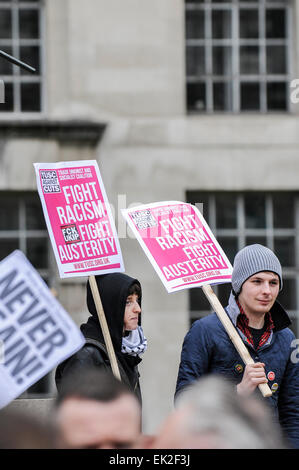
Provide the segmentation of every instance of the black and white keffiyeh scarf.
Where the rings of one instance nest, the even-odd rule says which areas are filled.
[[[147,347],[147,340],[144,335],[143,330],[141,326],[137,326],[139,327],[136,330],[132,330],[128,335],[123,337],[122,342],[122,350],[121,348],[122,353],[127,354],[133,356],[138,356],[144,353]]]

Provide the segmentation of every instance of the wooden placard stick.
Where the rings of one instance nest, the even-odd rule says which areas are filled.
[[[245,365],[254,364],[254,361],[250,355],[247,349],[228,316],[216,295],[212,289],[210,285],[203,285],[202,289],[225,329],[232,342],[240,355]],[[267,383],[263,383],[258,385],[259,389],[264,397],[270,397],[272,393]]]
[[[118,365],[110,334],[106,319],[101,300],[95,276],[89,276],[89,282],[91,289],[96,308],[98,316],[102,330],[108,354],[114,376],[121,381],[121,378]]]

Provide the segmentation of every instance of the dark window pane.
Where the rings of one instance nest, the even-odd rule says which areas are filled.
[[[230,293],[232,289],[231,283],[226,283],[217,286],[217,295],[219,300],[223,307],[227,307],[230,294]],[[214,292],[216,289],[215,285],[213,288]]]
[[[12,75],[13,71],[13,67],[11,63],[3,57],[0,57],[0,75]],[[10,55],[12,55],[12,48],[10,47],[4,47],[0,46],[0,49],[4,52]]]
[[[211,308],[210,304],[201,288],[191,288],[190,291],[190,295],[189,299],[190,305],[190,310],[193,311],[204,311],[208,314],[211,310]]]
[[[45,269],[48,267],[47,244],[47,238],[32,238],[27,240],[27,256],[29,260],[36,269]]]
[[[232,54],[231,47],[221,47],[216,46],[218,47],[213,47],[213,74],[216,75],[232,75]]]
[[[233,228],[237,228],[237,200],[235,195],[225,194],[221,193],[216,195],[215,199],[216,207],[216,224],[217,228],[226,228],[224,229]]]
[[[276,39],[281,38],[286,38],[286,13],[284,9],[266,9],[266,38],[272,38]]]
[[[31,202],[26,202],[26,226],[28,230],[46,230],[46,227],[42,209],[41,205],[39,201],[29,201]]]
[[[287,108],[287,87],[286,83],[278,83],[274,82],[272,83],[268,83],[267,86],[267,102],[268,110],[286,110]]]
[[[24,9],[26,10],[21,9],[19,12],[19,23],[20,39],[39,39],[39,10],[35,9]]]
[[[260,110],[260,87],[259,83],[241,83],[240,90],[240,104],[241,110],[246,111]]]
[[[0,260],[2,260],[7,256],[14,251],[14,250],[19,249],[19,240],[17,239],[0,239]]]
[[[206,198],[201,198],[202,209],[201,212],[203,214],[204,218],[208,225],[210,223],[209,206],[209,200],[207,195]]]
[[[299,333],[298,324],[298,318],[296,317],[290,316],[290,319],[292,323],[291,324],[289,327],[296,337],[297,339],[298,337],[298,331]]]
[[[1,198],[0,203],[0,230],[16,230],[19,228],[18,207],[18,202],[13,200],[6,200],[6,198]]]
[[[42,378],[28,389],[27,392],[30,394],[37,394],[35,395],[43,394],[47,393],[49,390],[49,378],[50,374],[48,374]]]
[[[264,245],[262,246],[267,246],[267,244],[266,237],[263,237],[254,236],[250,237],[246,237],[246,245],[259,244]]]
[[[214,110],[217,111],[232,111],[232,86],[231,82],[226,82],[224,83],[214,83],[213,86],[213,90]]]
[[[11,39],[12,37],[12,25],[11,14],[11,10],[7,9],[0,9],[0,38],[3,39]]]
[[[29,112],[31,111],[33,112],[40,111],[41,107],[40,87],[40,83],[22,83],[21,86],[21,110],[25,112]]]
[[[195,191],[187,191],[186,196],[186,200],[187,202],[198,206],[198,208],[203,215],[208,224],[209,224],[209,197],[207,193],[202,193]]]
[[[36,69],[36,74],[40,73],[39,49],[39,47],[37,46],[21,46],[20,49],[20,60],[27,64]],[[20,69],[21,74],[26,75],[33,75],[30,73],[23,69]]]
[[[281,292],[280,292],[277,300],[287,309],[292,310],[296,310],[297,307],[296,302],[296,280],[294,279],[289,279],[283,278],[283,288]]]
[[[265,228],[266,226],[265,200],[265,195],[256,193],[251,194],[246,194],[244,198],[245,204],[245,224],[246,228]]]
[[[231,263],[232,264],[233,264],[234,258],[238,250],[238,243],[237,238],[233,237],[223,237],[217,236],[217,240]]]
[[[205,74],[205,48],[203,47],[188,47],[187,50],[187,76],[195,76],[200,77],[200,76]]]
[[[295,203],[294,196],[291,194],[285,193],[281,193],[273,196],[273,222],[274,228],[295,228]]]
[[[231,38],[232,34],[231,17],[231,11],[227,10],[213,10],[212,13],[212,36],[214,39]]]
[[[5,82],[5,103],[0,103],[0,112],[12,112],[14,108],[13,86],[13,84]]]
[[[286,72],[286,47],[284,46],[267,46],[266,50],[267,52],[267,73],[270,74],[285,74]]]
[[[283,267],[292,267],[296,266],[295,240],[295,237],[274,237],[274,251],[279,259]]]
[[[187,39],[202,39],[205,37],[204,18],[204,11],[192,10],[187,10],[186,13],[186,33]]]
[[[240,73],[246,75],[255,74],[255,75],[259,74],[259,48],[256,46],[241,46],[240,49]]]
[[[205,90],[206,88],[204,83],[190,83],[188,84],[187,85],[187,102],[188,110],[191,111],[204,111],[206,108],[206,96]]]
[[[254,39],[259,37],[258,16],[258,10],[246,9],[240,9],[240,38],[245,39],[253,38]]]

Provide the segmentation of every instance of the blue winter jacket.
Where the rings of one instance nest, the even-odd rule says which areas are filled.
[[[291,322],[285,311],[279,303],[275,302],[271,310],[272,319],[274,323],[274,327],[267,342],[257,350],[252,347],[243,333],[237,328],[238,332],[248,349],[251,356],[255,362],[263,362],[265,366],[265,371],[268,376],[268,384],[272,391],[272,396],[265,399],[271,406],[282,427],[291,447],[299,448],[299,356],[298,349],[296,350],[297,342],[293,333],[288,327]],[[194,322],[186,336],[183,344],[176,388],[176,395],[181,392],[183,388],[207,373],[223,374],[237,384],[241,382],[245,366],[242,360],[217,316],[215,312]],[[226,311],[235,327],[240,311],[232,293]]]

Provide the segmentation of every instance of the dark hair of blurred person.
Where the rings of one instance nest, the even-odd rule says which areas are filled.
[[[59,448],[77,448],[120,449],[133,447],[140,436],[141,418],[141,409],[138,400],[128,386],[114,377],[112,373],[93,368],[80,371],[80,373],[65,378],[56,401],[55,421],[60,441]]]

